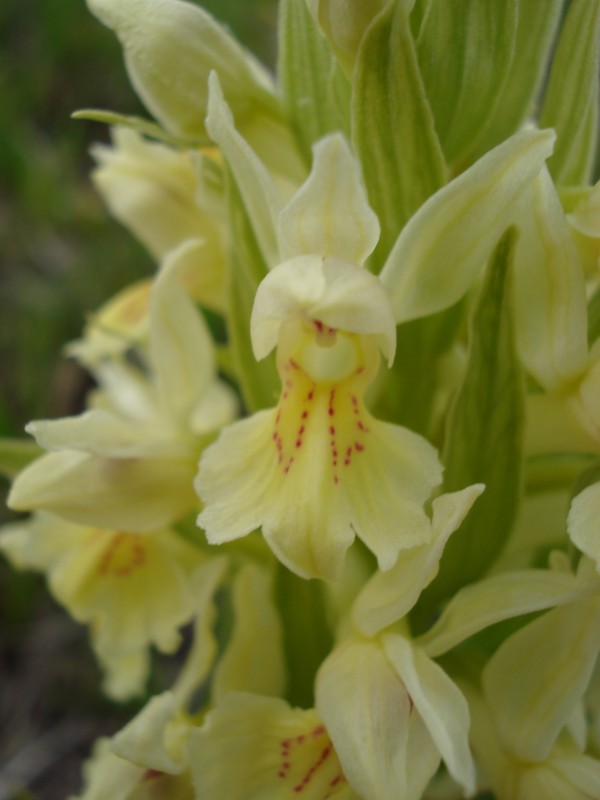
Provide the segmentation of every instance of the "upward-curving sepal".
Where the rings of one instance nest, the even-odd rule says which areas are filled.
[[[431,197],[410,220],[399,236],[381,272],[381,280],[389,293],[397,322],[404,322],[431,314],[449,307],[461,299],[478,277],[492,249],[506,228],[514,220],[514,204],[534,179],[551,153],[555,136],[552,131],[527,130],[516,134],[477,161],[474,165]]]

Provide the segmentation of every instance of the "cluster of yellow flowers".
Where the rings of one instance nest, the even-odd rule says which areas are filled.
[[[3,527],[0,548],[16,566],[44,571],[53,595],[88,629],[110,696],[119,701],[144,693],[153,650],[174,654],[188,638],[178,677],[113,738],[100,740],[86,768],[81,800],[328,800],[455,800],[482,792],[498,800],[583,800],[600,797],[600,339],[600,184],[592,185],[597,157],[600,0],[547,0],[541,15],[538,0],[281,0],[277,81],[202,8],[181,0],[87,0],[91,10],[121,41],[131,82],[156,122],[99,110],[79,114],[112,123],[112,145],[96,146],[93,180],[112,214],[142,242],[157,262],[157,275],[124,290],[98,310],[68,350],[96,379],[84,414],[29,424],[36,444],[0,443],[0,467],[9,448],[27,463],[15,474],[8,505],[32,516]]]

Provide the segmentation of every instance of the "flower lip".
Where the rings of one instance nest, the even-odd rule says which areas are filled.
[[[255,357],[259,360],[265,357],[279,342],[283,323],[293,317],[300,317],[313,323],[317,343],[322,346],[332,342],[336,331],[376,337],[377,342],[389,364],[394,360],[396,335],[395,322],[388,297],[378,278],[364,268],[339,258],[314,255],[301,255],[292,258],[275,267],[260,284],[256,295],[251,321],[251,335]]]

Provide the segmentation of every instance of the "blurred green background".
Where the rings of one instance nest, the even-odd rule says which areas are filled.
[[[38,1],[3,0],[0,13],[0,436],[23,436],[23,426],[30,420],[79,412],[89,384],[87,377],[61,354],[63,344],[80,334],[86,315],[120,288],[155,269],[151,259],[126,231],[110,219],[88,178],[93,163],[87,152],[92,141],[108,141],[107,129],[97,123],[70,120],[71,112],[84,107],[106,108],[130,114],[145,114],[128,84],[117,39],[88,12],[84,0]],[[88,647],[85,630],[73,623],[49,597],[42,577],[13,572],[0,556],[0,800],[34,797],[44,800],[61,800],[79,789],[81,764],[96,737],[117,730],[137,707],[118,708],[99,696],[100,676]],[[266,63],[272,66],[275,58],[276,0],[212,0],[203,3]],[[4,506],[7,483],[0,484],[0,520],[12,519]]]

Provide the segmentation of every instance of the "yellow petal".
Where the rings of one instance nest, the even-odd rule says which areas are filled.
[[[363,268],[341,258],[313,255],[296,257],[275,267],[260,284],[255,299],[251,321],[251,333],[254,352],[257,359],[263,358],[278,344],[283,324],[294,317],[308,319],[336,330],[373,336],[390,364],[394,357],[396,336],[395,323],[389,301],[379,279]]]
[[[353,797],[342,771],[328,734],[314,710],[292,709],[282,700],[243,693],[230,693],[207,716],[203,729],[193,731],[190,737],[190,760],[197,797],[249,800],[259,797],[263,800],[286,800],[297,795],[310,800],[349,800]]]
[[[371,208],[363,185],[359,166],[343,136],[338,133],[321,139],[313,148],[313,163],[311,173],[306,181],[279,215],[278,235],[282,260],[305,254],[318,254],[324,257],[335,257],[361,266],[376,247],[379,237],[380,229],[377,217]]]
[[[515,200],[534,178],[551,152],[555,136],[552,131],[527,130],[516,134],[491,151],[430,198],[411,219],[401,233],[389,256],[381,274],[382,281],[389,291],[397,321],[406,321],[428,315],[449,307],[462,297],[480,274],[489,254],[513,219]]]
[[[184,458],[141,458],[107,459],[69,450],[43,455],[21,472],[13,485],[8,501],[10,507],[19,510],[48,510],[71,521],[100,527],[144,531],[159,528],[180,518],[198,503],[191,484],[196,467],[194,455]]]
[[[445,672],[418,647],[399,634],[385,634],[382,639],[383,648],[399,677],[405,685],[417,711],[425,723],[431,736],[451,775],[464,789],[467,794],[473,794],[475,787],[475,768],[468,741],[468,734],[470,721],[467,701],[456,685]]]
[[[487,702],[504,749],[516,758],[537,761],[547,758],[558,734],[568,721],[586,689],[600,648],[600,628],[597,623],[600,610],[600,598],[597,594],[554,609],[527,625],[505,640],[484,669],[483,684]]]
[[[422,506],[442,477],[436,451],[424,439],[403,428],[374,420],[363,405],[364,384],[371,381],[361,366],[340,384],[317,383],[291,358],[283,364],[284,389],[278,409],[258,413],[225,429],[203,456],[195,485],[206,507],[198,519],[212,544],[237,539],[262,525],[264,537],[280,560],[302,577],[332,578],[340,572],[344,555],[356,533],[377,556],[382,569],[388,569],[395,563],[399,550],[428,541],[432,529]]]
[[[114,737],[112,749],[115,754],[128,761],[146,768],[171,774],[180,774],[187,766],[187,741],[191,725],[182,718],[177,718],[177,705],[174,695],[170,692],[165,692],[151,698],[141,711]]]
[[[163,145],[148,141],[131,129],[116,128],[112,130],[113,146],[97,145],[92,152],[98,164],[92,175],[93,181],[114,217],[129,228],[158,262],[183,242],[191,238],[200,238],[214,246],[219,242],[220,232],[215,222],[197,203],[198,181],[190,156]]]
[[[572,500],[567,521],[568,532],[575,545],[595,562],[599,572],[600,570],[600,531],[598,526],[600,518],[600,483],[595,483],[585,489]]]
[[[353,622],[366,635],[371,636],[381,629],[403,618],[413,607],[422,591],[433,579],[437,573],[439,561],[448,538],[459,526],[476,499],[483,490],[483,485],[477,484],[462,491],[440,496],[433,501],[432,539],[425,544],[401,552],[395,565],[386,572],[377,572],[364,585],[355,602],[353,610]]]
[[[69,800],[105,800],[109,797],[113,800],[129,800],[131,791],[143,777],[145,770],[142,768],[116,756],[111,749],[111,741],[105,737],[96,741],[91,758],[86,761],[83,768],[84,788],[81,794]]]
[[[267,570],[252,563],[247,563],[241,569],[234,581],[232,595],[234,615],[234,628],[225,650],[214,672],[212,680],[212,698],[217,701],[229,692],[241,692],[277,696],[283,693],[285,681],[285,668],[283,650],[283,633],[278,612],[274,604],[272,580]]]
[[[406,798],[417,800],[438,766],[439,755],[429,736],[424,732],[412,711],[412,702],[406,688],[386,658],[380,646],[371,642],[351,640],[336,648],[319,669],[316,685],[316,707],[330,734],[346,776],[363,800],[380,800],[384,798]],[[416,733],[420,748],[415,753],[411,740]]]
[[[125,4],[117,0],[87,0],[91,11],[116,32],[123,46],[126,64],[132,84],[147,107],[166,129],[181,137],[193,140],[203,136],[207,96],[207,80],[210,70],[217,69],[229,99],[239,113],[247,113],[257,102],[274,108],[276,102],[270,91],[268,75],[207,12],[193,4],[176,0],[129,0]]]

